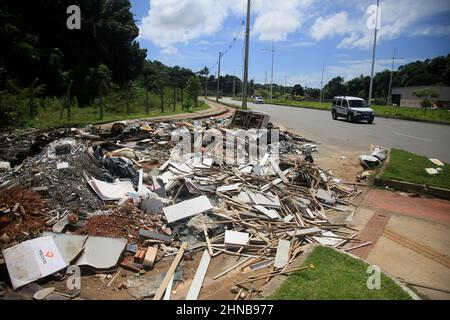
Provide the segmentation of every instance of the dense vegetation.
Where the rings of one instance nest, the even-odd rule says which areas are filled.
[[[97,109],[98,119],[110,118],[111,114],[150,113],[156,108],[162,113],[175,112],[178,106],[185,109],[197,106],[197,97],[200,92],[200,84],[196,75],[190,70],[178,67],[168,67],[157,61],[146,60],[147,53],[135,40],[138,35],[138,29],[134,21],[129,0],[36,0],[25,3],[11,0],[3,0],[0,9],[0,35],[2,42],[0,53],[0,127],[34,125],[37,119],[50,114],[56,114],[59,120],[65,119],[71,123],[75,111],[80,112]],[[70,5],[79,5],[81,12],[81,29],[71,29],[67,28],[66,23],[71,14],[66,11]]]
[[[439,85],[450,86],[450,53],[449,55],[437,57],[430,60],[418,61],[401,66],[393,74],[392,87],[403,87],[420,86]],[[370,80],[370,76],[361,76],[346,82],[342,77],[336,77],[330,80],[324,87],[324,96],[329,99],[337,95],[345,95],[356,96],[367,99],[369,90]],[[385,104],[387,100],[391,73],[388,69],[375,74],[374,83],[373,96],[378,104]]]

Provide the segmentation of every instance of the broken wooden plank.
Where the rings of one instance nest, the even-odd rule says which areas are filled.
[[[282,268],[287,265],[289,261],[289,257],[290,249],[291,242],[287,240],[280,240],[279,239],[275,258],[274,267],[275,268]]]
[[[216,191],[219,192],[237,191],[240,189],[241,183],[237,183],[235,184],[225,185],[217,187]]]
[[[204,232],[205,240],[207,245],[208,251],[211,257],[213,256],[213,252],[210,239],[209,238],[208,233],[206,228],[204,228]]]
[[[280,218],[280,216],[277,211],[276,211],[272,209],[268,209],[263,206],[259,205],[254,205],[254,208],[265,215],[271,219],[276,219]]]
[[[271,158],[270,162],[274,170],[278,175],[283,182],[283,183],[288,184],[289,182],[285,175],[284,174],[279,167],[277,162],[272,159]]]
[[[322,229],[318,227],[309,227],[311,228],[301,229],[296,231],[295,234],[296,237],[301,237],[310,235],[314,234],[319,233],[323,230]],[[291,231],[287,232],[287,234],[292,237],[294,235],[294,231]]]
[[[214,208],[209,200],[207,196],[199,196],[199,197],[181,202],[167,207],[163,208],[163,211],[168,222],[169,223],[179,220],[210,210]]]
[[[183,257],[184,253],[188,246],[188,242],[183,242],[175,258],[165,276],[162,282],[155,295],[153,300],[161,300],[169,283],[170,280],[175,272],[178,265]]]
[[[186,297],[186,300],[197,300],[198,297],[205,277],[208,269],[211,258],[211,256],[208,251],[209,250],[205,250],[201,259],[200,263],[193,280],[188,293]]]
[[[248,257],[243,260],[239,262],[233,266],[221,273],[217,275],[212,279],[215,280],[229,272],[237,267],[241,265],[253,257]]]

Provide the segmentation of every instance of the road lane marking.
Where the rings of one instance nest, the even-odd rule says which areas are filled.
[[[400,133],[396,132],[393,133],[396,135],[397,135],[411,138],[427,142],[432,142],[432,140],[430,139],[414,136]]]

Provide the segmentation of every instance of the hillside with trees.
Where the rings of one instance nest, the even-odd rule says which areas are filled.
[[[179,109],[188,109],[197,105],[197,97],[193,97],[193,92],[200,93],[198,79],[191,70],[179,67],[168,67],[160,62],[147,60],[147,50],[141,48],[136,39],[139,33],[131,11],[131,4],[129,0],[35,0],[26,3],[26,10],[22,1],[3,0],[0,9],[0,36],[2,40],[2,48],[0,52],[0,127],[38,125],[50,119],[50,115],[58,120],[75,123],[80,122],[81,113],[92,114],[81,123],[93,118],[93,112],[100,119],[120,118],[120,115],[141,114],[149,114],[157,110],[162,113]],[[71,29],[66,26],[69,15],[66,9],[72,5],[80,6],[81,13],[81,29]]]
[[[398,70],[393,72],[392,87],[430,86],[435,85],[450,86],[450,53],[449,55],[436,57],[437,58],[413,62],[399,67]],[[355,96],[367,99],[369,91],[370,77],[362,75],[346,82],[342,77],[338,76],[330,80],[324,87],[324,94],[325,98],[330,99],[337,95],[344,95]],[[373,96],[378,104],[385,104],[388,96],[390,78],[391,74],[390,70],[386,70],[376,73],[374,80]]]

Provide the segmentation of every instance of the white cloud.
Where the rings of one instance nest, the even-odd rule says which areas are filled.
[[[166,53],[173,52],[174,45],[178,43],[187,43],[192,40],[204,35],[211,35],[217,32],[222,26],[223,22],[228,15],[229,8],[226,3],[221,1],[201,0],[192,1],[190,0],[150,0],[150,9],[147,16],[143,17],[139,27],[141,38],[150,40],[163,49]]]
[[[316,45],[316,43],[314,42],[304,41],[300,41],[302,42],[296,42],[290,45],[292,47],[311,47]]]
[[[408,35],[412,36],[421,35],[450,34],[449,26],[436,26],[420,29],[414,28],[414,26],[435,15],[444,13],[450,11],[450,1],[446,0],[431,0],[427,1],[407,0],[385,0],[380,2],[380,22],[381,26],[378,33],[378,41],[395,39],[403,35]],[[317,18],[310,30],[311,37],[318,41],[325,38],[340,35],[344,37],[338,45],[338,48],[357,48],[366,49],[370,48],[373,42],[373,31],[367,27],[367,22],[369,15],[366,11],[367,6],[374,4],[372,0],[367,0],[350,11],[342,11],[332,15]]]
[[[343,11],[326,17],[321,17],[317,18],[310,30],[311,36],[317,41],[321,40],[327,37],[330,37],[336,35],[342,35],[346,33],[349,29],[348,16],[347,12]]]
[[[246,0],[156,0],[148,0],[150,4],[149,12],[143,17],[140,26],[140,38],[150,40],[155,44],[163,49],[163,53],[175,53],[175,45],[181,43],[186,44],[195,39],[214,34],[221,29],[226,18],[232,15],[244,18],[246,11]],[[262,40],[285,40],[288,35],[298,30],[303,24],[306,17],[304,13],[314,0],[266,0],[264,1],[252,1],[252,34]]]
[[[277,41],[282,40],[286,40],[288,34],[295,32],[301,27],[308,17],[307,10],[313,1],[311,0],[266,0],[264,1],[255,1],[254,10],[256,17],[254,21],[253,32],[257,35],[260,40],[273,40]]]
[[[426,27],[418,28],[414,31],[413,30],[413,35],[420,36],[440,35],[450,35],[450,25],[445,25],[447,26],[430,26]]]

